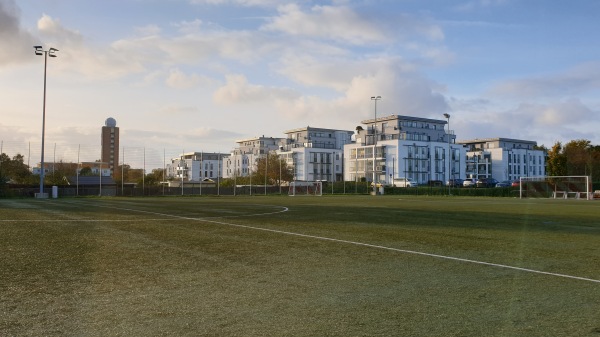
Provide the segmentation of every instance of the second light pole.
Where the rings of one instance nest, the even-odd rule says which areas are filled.
[[[36,56],[37,55],[44,55],[44,74],[43,97],[43,106],[42,129],[41,151],[40,184],[40,190],[38,196],[40,198],[45,198],[48,196],[44,192],[44,179],[45,175],[44,160],[45,124],[46,97],[46,81],[47,59],[48,56],[53,57],[57,57],[54,53],[59,50],[54,48],[49,48],[49,50],[43,50],[43,46],[34,46]]]
[[[447,133],[448,141],[448,190],[448,194],[451,195],[451,190],[450,192],[451,184],[451,161],[452,157],[450,151],[450,126],[449,122],[450,118],[450,114],[446,113],[444,113],[444,117],[447,118],[448,130],[448,135]]]
[[[371,99],[374,103],[374,114],[373,137],[373,195],[377,195],[377,190],[376,167],[376,160],[377,132],[377,125],[376,121],[377,117],[377,100],[381,100],[382,96],[372,96]]]

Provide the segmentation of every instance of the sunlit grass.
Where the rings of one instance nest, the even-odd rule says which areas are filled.
[[[132,198],[33,200],[0,200],[0,330],[2,335],[165,335],[282,336],[516,336],[562,336],[598,335],[600,330],[600,282],[600,236],[599,205],[596,201],[495,199],[489,198],[381,196]],[[585,278],[584,280],[540,273],[535,271]],[[456,258],[499,265],[485,265],[448,258]],[[502,266],[525,268],[534,272],[511,269]]]

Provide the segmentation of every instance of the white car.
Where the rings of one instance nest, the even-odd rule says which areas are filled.
[[[417,187],[418,185],[418,183],[413,180],[409,178],[397,178],[393,180],[393,186],[396,187]]]
[[[476,185],[476,180],[474,179],[465,179],[463,182],[463,187],[475,187]]]

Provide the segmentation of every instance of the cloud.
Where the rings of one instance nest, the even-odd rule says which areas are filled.
[[[284,0],[190,0],[190,4],[197,4],[220,5],[226,5],[233,4],[231,5],[254,6],[262,6],[260,7],[279,5],[279,4],[293,2],[292,0],[288,1]]]
[[[11,64],[27,63],[32,61],[33,49],[32,47],[39,44],[37,39],[27,31],[23,30],[20,24],[19,11],[14,0],[0,0],[0,44],[3,46],[0,49],[0,67],[4,67]]]
[[[374,43],[382,43],[388,40],[384,32],[377,27],[370,21],[364,19],[351,9],[347,7],[319,6],[315,6],[307,13],[303,12],[300,7],[293,4],[278,7],[279,16],[272,19],[271,22],[261,28],[270,31],[279,31],[287,34],[317,38],[325,37],[330,40],[339,40],[344,42],[358,45]]]
[[[488,92],[493,95],[513,97],[523,99],[535,97],[554,97],[559,96],[563,97],[576,94],[580,94],[600,89],[600,62],[589,62],[577,66],[557,74],[505,81],[494,85]]]
[[[170,116],[174,117],[183,116],[199,112],[199,108],[195,106],[184,106],[177,104],[167,104],[169,105],[162,106],[158,111],[159,114],[165,116]]]
[[[183,72],[180,69],[176,68],[170,71],[168,76],[165,82],[170,87],[177,89],[188,89],[200,86],[206,85],[210,85],[216,82],[207,77],[194,74],[188,75]]]
[[[46,14],[42,14],[44,15],[38,20],[37,27],[40,33],[44,35],[48,36],[55,40],[54,43],[61,43],[71,45],[78,45],[82,43],[83,39],[82,35],[77,31],[65,28],[58,19],[54,19]]]
[[[141,36],[155,36],[160,34],[162,30],[157,25],[151,24],[152,25],[148,25],[140,27],[136,27],[135,30],[136,33]]]
[[[453,8],[459,11],[471,11],[475,10],[488,8],[500,6],[507,4],[511,0],[471,0],[473,1],[468,1],[458,5]]]
[[[512,138],[536,141],[540,144],[551,145],[558,139],[598,139],[595,120],[600,111],[595,111],[580,100],[575,98],[554,101],[547,103],[520,103],[515,107],[504,110],[499,110],[494,102],[485,99],[461,100],[452,98],[450,102],[453,112],[453,128],[457,130],[457,134],[460,139],[466,139],[500,137]]]
[[[245,76],[237,74],[239,75],[230,75],[226,76],[226,84],[216,90],[213,96],[214,101],[220,104],[247,104],[257,102],[262,102],[277,99],[291,98],[298,95],[291,90],[284,88],[268,87],[250,84]]]

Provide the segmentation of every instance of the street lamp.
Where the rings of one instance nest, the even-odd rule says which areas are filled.
[[[34,46],[36,56],[37,55],[44,55],[44,75],[43,98],[43,107],[42,130],[41,158],[40,184],[40,191],[38,195],[39,198],[44,198],[45,196],[43,191],[44,183],[44,152],[45,130],[45,119],[46,97],[46,80],[47,58],[48,56],[53,57],[57,57],[54,53],[58,51],[58,49],[52,48],[48,50],[43,50],[43,46]]]
[[[451,163],[450,144],[450,118],[450,114],[444,112],[443,116],[447,119],[448,129],[448,136],[447,134],[448,140],[448,195],[451,195],[450,189],[451,185],[450,181],[451,177]]]
[[[382,97],[380,96],[372,96],[371,99],[374,103],[374,114],[373,137],[374,140],[373,143],[373,195],[377,195],[377,191],[376,170],[376,156],[377,134],[377,128],[376,124],[377,112],[377,101],[382,99]]]

